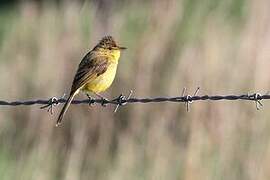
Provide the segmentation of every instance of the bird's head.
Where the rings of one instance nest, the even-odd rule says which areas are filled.
[[[115,41],[112,36],[104,36],[95,47],[94,50],[99,53],[105,55],[112,56],[114,61],[118,61],[120,57],[120,53],[122,49],[123,50],[128,49],[125,47],[119,46]]]
[[[117,45],[117,44],[113,38],[112,36],[106,36],[102,38],[99,42],[95,48],[98,49],[103,49],[112,51],[115,50],[124,50],[128,48],[124,47]]]

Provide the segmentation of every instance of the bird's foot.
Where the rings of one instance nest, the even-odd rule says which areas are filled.
[[[106,106],[109,101],[107,98],[97,93],[93,93],[101,99],[101,104],[103,107],[107,107]]]
[[[106,107],[109,101],[107,98],[102,97],[101,100],[101,106]]]
[[[94,99],[95,98],[93,98],[88,94],[86,93],[87,98],[88,96],[89,102],[89,106],[93,106],[95,102]]]

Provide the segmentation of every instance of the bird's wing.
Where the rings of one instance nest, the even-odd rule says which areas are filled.
[[[79,65],[78,69],[74,78],[70,94],[74,93],[76,91],[90,81],[96,77],[104,73],[107,69],[109,65],[108,57],[104,56],[99,56],[93,57],[93,55],[89,53],[83,58],[83,59]]]

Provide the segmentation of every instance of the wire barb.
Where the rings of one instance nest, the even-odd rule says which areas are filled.
[[[258,93],[255,93],[253,96],[254,99],[253,99],[255,103],[257,111],[258,110],[260,110],[263,106],[262,101],[261,103],[262,97],[262,95]]]
[[[131,97],[133,93],[133,92],[131,89],[130,92],[127,98],[125,97],[127,96],[125,96],[121,94],[120,94],[118,98],[117,98],[112,101],[116,101],[117,103],[117,104],[114,110],[114,113],[116,113],[120,106],[123,106],[127,104],[127,102]]]
[[[47,112],[50,112],[51,116],[54,112],[53,111],[53,107],[58,105],[59,103],[58,98],[54,97],[53,97],[48,100],[48,104],[40,107],[40,109],[46,109],[47,107]]]
[[[197,95],[200,89],[200,87],[197,87],[197,88],[194,93],[193,96],[192,96],[188,94],[185,96],[186,91],[187,91],[186,87],[184,87],[182,91],[182,99],[185,103],[187,112],[189,112],[190,108],[190,105],[194,102],[192,98]]]
[[[59,100],[57,97],[53,97],[49,99],[46,105],[40,107],[40,109],[46,109],[47,107],[47,112],[51,112],[50,113],[52,116],[54,112],[53,111],[53,107],[58,105],[59,104],[61,99],[62,99],[66,96],[65,92]]]

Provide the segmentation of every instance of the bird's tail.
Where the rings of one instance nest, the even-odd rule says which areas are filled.
[[[65,113],[66,113],[66,112],[74,97],[77,93],[77,91],[73,92],[75,93],[71,93],[62,109],[58,117],[56,124],[56,126],[59,126],[60,125]]]

